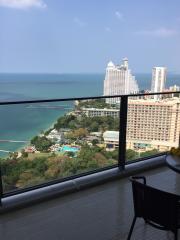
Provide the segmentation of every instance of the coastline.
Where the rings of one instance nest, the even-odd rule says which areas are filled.
[[[41,131],[45,132],[54,127],[54,124],[57,122],[58,118],[68,113],[73,111],[74,110],[73,106],[71,109],[70,106],[68,110],[67,108],[66,112],[64,108],[61,113],[59,113],[58,117],[55,117],[52,121],[47,124],[45,125],[47,126],[43,126],[43,129],[39,131],[38,129],[37,133],[34,133],[30,136],[28,136],[29,140],[28,140],[29,142],[24,144],[20,144],[22,145],[17,148],[14,148],[13,151],[9,151],[13,153],[14,152],[18,152],[18,154],[20,154],[22,150],[31,145],[30,142],[32,138],[41,134]],[[4,159],[5,158],[10,154],[8,153],[4,153],[0,152],[0,158]],[[56,112],[56,109],[52,109],[50,110],[55,110]],[[4,150],[6,150],[5,148]]]
[[[102,86],[104,78],[104,74],[56,74],[58,75],[48,74],[0,74],[0,84],[1,86],[0,91],[1,101],[12,101],[33,99],[58,98],[95,96],[102,95]],[[42,131],[45,131],[52,127],[58,118],[67,112],[71,111],[70,109],[65,111],[59,111],[59,115],[56,114],[58,110],[56,109],[45,109],[29,108],[29,109],[18,106],[0,106],[1,121],[0,130],[2,139],[15,139],[20,140],[25,139],[31,139]],[[149,88],[151,78],[151,74],[143,74],[135,74],[137,80],[140,88]],[[15,144],[13,145],[2,143],[0,145],[0,149],[16,151],[26,146],[28,144]],[[179,84],[180,75],[176,74],[168,74],[167,85]],[[1,158],[3,154],[0,153]]]

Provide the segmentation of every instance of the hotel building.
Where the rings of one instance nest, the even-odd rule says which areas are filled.
[[[127,148],[138,150],[150,150],[154,148],[160,151],[165,151],[170,150],[171,147],[178,147],[179,142],[180,126],[180,98],[173,98],[171,99],[166,99],[158,101],[153,99],[149,100],[142,100],[144,99],[136,100],[129,100],[128,109],[127,137]]]
[[[180,98],[172,98],[170,99],[162,99],[158,101],[154,99],[140,99],[136,100],[134,99],[129,99],[128,104],[127,132],[127,148],[135,150],[144,151],[155,149],[157,149],[160,151],[166,151],[173,147],[178,147],[180,130]],[[82,110],[84,114],[89,117],[101,116],[106,116],[119,117],[119,109],[109,109],[83,108]],[[108,145],[108,140],[104,142]],[[117,147],[117,140],[115,144]]]
[[[108,116],[115,117],[119,117],[119,109],[111,109],[103,108],[105,109],[91,108],[82,108],[83,113],[88,117],[98,117],[96,116],[101,117]]]
[[[167,69],[164,67],[154,67],[152,71],[152,77],[151,92],[163,92],[165,88],[166,79]],[[154,95],[154,99],[156,99],[156,100],[161,98],[161,96],[159,95]]]
[[[126,58],[124,59],[123,60],[123,64],[121,65],[114,65],[114,63],[113,62],[109,62],[106,69],[106,73],[104,83],[104,96],[119,95],[129,94],[133,93],[137,93],[139,90],[137,83],[134,76],[132,75],[128,65],[128,59]],[[120,102],[120,99],[118,98],[114,98],[112,99],[106,99],[106,103],[115,104]]]

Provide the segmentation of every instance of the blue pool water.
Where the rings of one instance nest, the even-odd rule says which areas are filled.
[[[60,148],[60,151],[63,152],[74,152],[75,153],[79,151],[79,148],[77,147],[64,146]]]

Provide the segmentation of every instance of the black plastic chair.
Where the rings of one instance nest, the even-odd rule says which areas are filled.
[[[180,228],[180,196],[170,193],[156,189],[152,187],[146,185],[146,178],[143,176],[136,176],[130,178],[132,185],[133,194],[134,208],[134,212],[135,214],[130,230],[127,240],[130,240],[137,217],[144,219],[145,223],[149,224],[154,227],[163,230],[172,231],[174,234],[174,239],[177,240],[178,238],[178,228]],[[143,180],[143,184],[142,182],[136,180]]]

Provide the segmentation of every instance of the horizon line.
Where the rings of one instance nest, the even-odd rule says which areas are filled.
[[[66,75],[70,74],[68,75],[77,74],[105,74],[105,72],[0,72],[0,74],[23,74],[21,75],[26,74],[40,74],[59,75],[68,74]],[[138,74],[152,74],[152,71],[148,72],[134,72],[133,75]],[[173,71],[169,71],[168,70],[167,75],[169,74],[180,75],[180,72]]]

